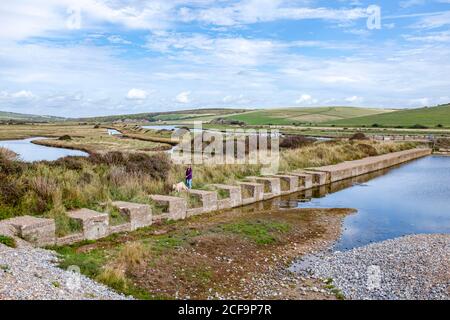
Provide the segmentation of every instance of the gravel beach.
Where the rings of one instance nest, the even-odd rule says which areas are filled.
[[[291,269],[301,275],[324,280],[332,279],[331,284],[341,291],[346,299],[397,300],[401,299],[414,300],[418,299],[431,300],[448,300],[450,296],[450,235],[438,234],[434,235],[415,235],[407,236],[372,244],[344,252],[324,252],[313,255],[306,256],[292,266]]]
[[[0,244],[0,300],[10,299],[11,300],[78,300],[95,299],[106,300],[129,299],[126,297],[116,293],[104,286],[82,275],[63,270],[57,267],[57,257],[55,253],[47,250],[31,248],[21,248],[13,249]]]

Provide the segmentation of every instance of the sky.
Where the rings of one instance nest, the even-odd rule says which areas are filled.
[[[74,117],[220,107],[235,108],[262,108],[328,106],[336,105],[393,108],[408,108],[450,103],[450,0],[339,0],[333,1],[311,0],[128,0],[1,0],[0,5],[0,111]]]

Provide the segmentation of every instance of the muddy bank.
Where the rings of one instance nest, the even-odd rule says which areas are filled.
[[[434,235],[412,235],[384,241],[368,245],[343,252],[323,252],[318,254],[305,256],[290,268],[295,272],[314,279],[328,279],[329,285],[338,288],[349,299],[396,300],[400,299],[417,300],[450,300],[450,234],[436,234]]]
[[[353,209],[303,209],[246,211],[241,209],[199,216],[186,221],[155,226],[131,233],[118,235],[92,243],[88,243],[57,249],[62,255],[64,261],[62,266],[79,265],[83,272],[93,278],[103,282],[120,291],[144,299],[336,299],[336,292],[325,289],[325,284],[317,281],[295,276],[286,271],[288,267],[296,257],[326,248],[339,237],[342,220]]]

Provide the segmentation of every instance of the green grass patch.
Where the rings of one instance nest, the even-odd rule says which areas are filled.
[[[107,257],[104,251],[95,249],[87,252],[77,252],[77,246],[66,246],[60,247],[53,248],[61,257],[59,265],[62,269],[66,269],[72,266],[79,266],[81,273],[89,277],[93,278],[97,277],[100,273],[103,266],[107,262]]]
[[[407,109],[381,114],[359,117],[348,119],[343,119],[330,122],[327,124],[339,126],[354,126],[379,127],[400,127],[416,129],[450,127],[450,104],[433,107],[429,107],[414,109]]]
[[[234,223],[226,224],[221,227],[223,231],[243,236],[251,240],[260,245],[264,245],[276,243],[277,241],[276,235],[278,234],[285,233],[289,231],[291,227],[289,224],[267,220],[256,220],[254,221],[243,221]]]
[[[0,235],[0,243],[9,247],[14,248],[16,247],[16,242],[13,238],[8,236]]]

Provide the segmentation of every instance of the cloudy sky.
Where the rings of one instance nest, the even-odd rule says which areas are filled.
[[[120,0],[18,0],[0,2],[0,111],[67,116],[82,116],[131,113],[209,107],[262,107],[342,105],[406,108],[450,102],[450,0],[341,0],[333,1],[311,0],[152,0],[145,1]]]

